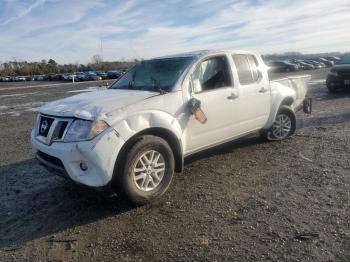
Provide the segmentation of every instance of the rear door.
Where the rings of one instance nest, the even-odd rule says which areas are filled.
[[[256,56],[252,54],[231,54],[236,68],[236,77],[239,83],[240,97],[240,108],[239,106],[241,128],[243,133],[255,130],[261,128],[266,124],[270,111],[270,87],[268,79],[267,71],[263,62],[258,60]]]

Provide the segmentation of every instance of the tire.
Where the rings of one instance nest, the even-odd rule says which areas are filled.
[[[138,206],[146,204],[152,200],[164,194],[170,185],[173,177],[175,164],[173,152],[168,143],[163,138],[147,135],[144,136],[132,146],[123,160],[124,164],[121,169],[115,175],[117,194],[120,194],[128,200],[132,204]]]
[[[327,85],[328,92],[331,93],[335,93],[337,90],[337,88],[333,86]]]
[[[277,114],[274,122],[271,128],[265,132],[261,132],[261,136],[262,135],[269,141],[276,141],[283,140],[288,138],[294,134],[296,129],[296,118],[295,114],[291,108],[287,106],[281,106]]]

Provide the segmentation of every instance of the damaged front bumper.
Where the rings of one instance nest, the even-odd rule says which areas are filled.
[[[66,178],[69,178],[78,183],[91,187],[99,188],[108,185],[112,178],[116,159],[121,148],[124,143],[123,139],[117,135],[112,128],[110,128],[92,140],[88,141],[67,143],[63,142],[55,142],[50,145],[45,144],[39,141],[35,136],[35,132],[32,130],[31,137],[31,141],[35,157],[49,170],[57,174]]]

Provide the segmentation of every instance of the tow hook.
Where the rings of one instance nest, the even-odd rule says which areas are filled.
[[[312,112],[312,98],[306,98],[305,100],[304,98],[303,105],[303,112],[306,114],[311,114]]]

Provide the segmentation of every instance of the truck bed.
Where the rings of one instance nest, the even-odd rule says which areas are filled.
[[[274,80],[271,81],[271,84],[276,83],[292,88],[296,93],[296,100],[293,104],[294,108],[295,108],[301,105],[307,94],[308,90],[308,83],[312,76],[308,75],[298,75],[296,76],[291,76]]]

